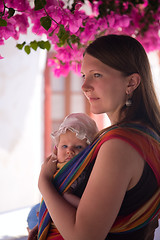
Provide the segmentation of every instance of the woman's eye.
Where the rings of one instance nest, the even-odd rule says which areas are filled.
[[[85,80],[85,75],[84,74],[81,76],[82,80]]]
[[[94,77],[97,78],[102,76],[102,75],[98,73],[94,73]]]

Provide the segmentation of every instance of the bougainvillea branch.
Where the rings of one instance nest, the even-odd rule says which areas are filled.
[[[31,26],[33,34],[34,33],[41,36],[45,35],[47,40],[45,41],[37,41],[35,40],[29,43],[24,42],[16,44],[19,49],[24,49],[27,54],[30,54],[32,49],[36,51],[38,47],[44,49],[50,50],[51,46],[53,46],[54,52],[53,58],[49,59],[48,63],[52,68],[55,75],[60,76],[61,74],[66,75],[72,70],[79,73],[82,58],[84,50],[89,43],[99,36],[111,33],[120,34],[126,34],[134,37],[141,42],[147,51],[151,51],[160,49],[160,0],[98,0],[74,0],[70,1],[54,0],[34,0],[34,4],[31,5],[29,0],[0,0],[0,45],[4,44],[7,39],[11,37],[17,40],[19,39],[20,34],[27,34],[27,29]]]

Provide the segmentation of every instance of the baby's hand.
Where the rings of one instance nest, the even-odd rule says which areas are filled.
[[[54,155],[50,155],[44,162],[41,167],[41,170],[39,178],[39,186],[44,180],[48,180],[51,181],[53,176],[55,173],[57,169],[57,157]]]
[[[29,230],[28,240],[37,240],[38,230],[38,225],[37,225],[31,230]]]

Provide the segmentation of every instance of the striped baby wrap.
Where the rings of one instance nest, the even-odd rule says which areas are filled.
[[[159,187],[160,185],[160,137],[152,130],[143,126],[138,124],[129,123],[118,126],[117,125],[107,129],[101,135],[97,137],[91,145],[87,146],[87,148],[81,152],[70,161],[66,163],[62,169],[55,175],[54,180],[54,184],[60,193],[63,193],[69,189],[72,184],[80,175],[85,168],[91,165],[93,165],[99,150],[102,144],[107,141],[111,139],[117,138],[127,142],[136,150],[149,165],[152,169],[156,177]],[[152,197],[148,202],[139,209],[132,213],[128,216],[122,217],[117,217],[110,231],[112,233],[129,232],[134,231],[141,228],[147,224],[159,214],[160,210],[160,188]],[[51,220],[50,216],[45,204],[44,200],[42,200],[40,210],[39,216],[38,239],[42,240],[49,239],[64,240],[56,228],[51,229],[50,237],[47,236],[48,232],[50,228]]]

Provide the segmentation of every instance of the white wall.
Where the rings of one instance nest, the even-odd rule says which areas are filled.
[[[32,51],[31,55],[27,55],[24,51],[19,50],[15,47],[17,42],[10,38],[6,43],[6,44],[0,47],[0,54],[5,58],[0,61],[0,196],[0,212],[7,211],[24,207],[37,203],[40,199],[40,195],[38,190],[37,183],[40,166],[43,159],[43,78],[42,80],[43,69],[40,65],[40,59],[41,61],[45,54],[41,55],[41,51],[36,52]],[[28,42],[36,37],[29,33],[28,38]],[[18,41],[20,43],[24,41],[25,36]]]
[[[153,76],[154,86],[155,84],[156,93],[159,101],[160,103],[160,59],[156,51],[152,52],[151,51],[148,55],[150,63]]]
[[[160,101],[160,61],[158,55],[157,56],[156,52],[152,52],[149,54],[149,58],[150,62],[153,75],[154,82],[156,90],[156,93],[158,97],[159,103]],[[160,220],[159,222],[159,226],[156,230],[154,240],[159,240],[160,238]]]

